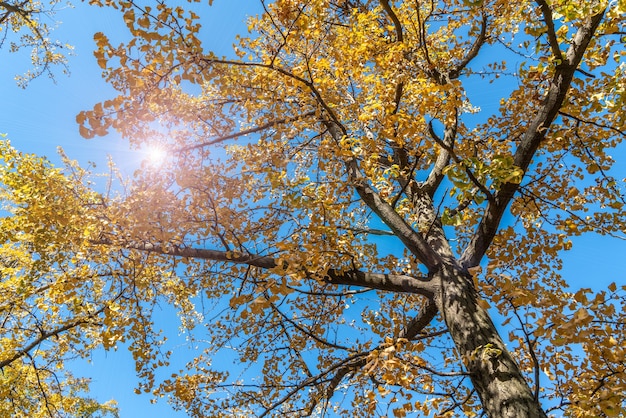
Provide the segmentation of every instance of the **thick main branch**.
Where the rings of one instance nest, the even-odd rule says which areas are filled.
[[[604,10],[588,19],[585,24],[581,26],[573,38],[563,63],[557,66],[551,82],[549,90],[541,107],[529,124],[514,155],[514,165],[526,172],[539,146],[557,115],[564,101],[571,84],[575,72],[604,14]],[[499,224],[506,209],[519,187],[519,183],[505,183],[488,205],[483,218],[461,258],[461,265],[466,268],[477,266],[489,247],[499,228]]]
[[[329,269],[320,279],[329,284],[355,286],[386,291],[419,294],[431,299],[438,289],[438,283],[426,277],[417,277],[402,275],[366,272],[354,269],[346,271],[338,269]],[[253,254],[244,254],[240,253],[207,249],[157,245],[150,243],[127,242],[123,243],[115,243],[109,240],[99,240],[93,244],[104,245],[115,245],[120,247],[165,255],[246,265],[269,270],[274,268],[278,272],[291,266],[279,264],[278,260],[272,257]],[[311,277],[319,277],[309,272],[304,272]]]

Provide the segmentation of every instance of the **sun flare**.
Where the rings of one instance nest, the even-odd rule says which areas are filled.
[[[159,166],[164,163],[166,159],[168,154],[165,148],[155,145],[146,149],[145,152],[146,159],[149,164],[153,166]]]

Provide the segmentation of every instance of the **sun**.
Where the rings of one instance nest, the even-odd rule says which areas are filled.
[[[145,149],[144,152],[148,163],[153,166],[158,166],[162,165],[165,161],[168,155],[167,150],[163,147],[158,145],[154,145]]]

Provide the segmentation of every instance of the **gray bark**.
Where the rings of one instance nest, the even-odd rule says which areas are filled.
[[[435,300],[456,346],[459,355],[469,374],[474,387],[480,398],[485,413],[491,418],[526,418],[547,417],[538,401],[533,395],[526,380],[504,344],[488,314],[478,303],[478,299],[471,277],[457,268],[443,267],[434,273],[433,278],[441,283],[441,289]]]

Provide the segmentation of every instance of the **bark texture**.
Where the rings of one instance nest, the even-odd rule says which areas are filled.
[[[547,417],[531,391],[519,368],[505,346],[488,314],[478,303],[478,299],[471,276],[455,268],[442,266],[432,277],[441,282],[441,292],[435,298],[437,304],[461,358],[470,375],[471,380],[481,400],[484,410],[488,416],[495,418],[522,418]]]

